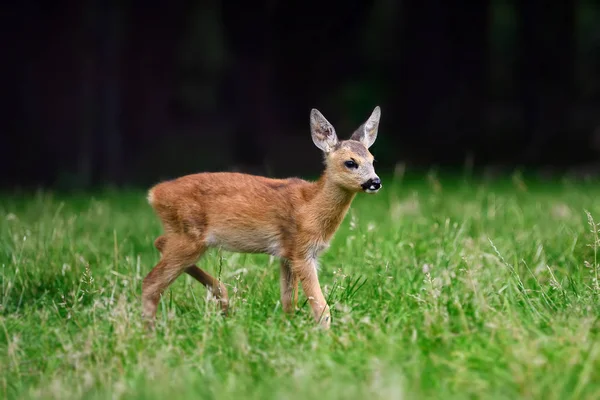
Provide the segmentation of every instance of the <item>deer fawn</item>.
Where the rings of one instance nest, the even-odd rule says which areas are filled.
[[[149,191],[148,200],[162,222],[164,233],[156,239],[154,244],[161,254],[160,261],[143,280],[142,299],[144,316],[152,327],[161,293],[184,271],[205,286],[220,303],[223,313],[227,313],[228,301],[227,290],[223,284],[203,270],[194,265],[208,248],[219,247],[225,250],[243,253],[266,253],[280,258],[280,283],[282,308],[287,314],[295,309],[299,282],[308,299],[315,319],[325,328],[330,327],[330,311],[320,287],[317,271],[317,258],[327,247],[346,214],[355,195],[359,192],[376,193],[383,186],[373,167],[373,156],[367,149],[376,141],[381,109],[376,107],[367,121],[356,130],[349,140],[339,141],[334,128],[318,110],[312,109],[310,119],[312,139],[315,145],[324,152],[326,168],[318,181],[310,182],[295,178],[277,179],[227,172],[194,174],[158,184]]]

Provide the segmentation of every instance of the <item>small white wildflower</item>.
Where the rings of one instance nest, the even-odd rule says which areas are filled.
[[[352,231],[356,229],[357,225],[357,219],[355,215],[356,214],[351,214],[350,223],[350,230]]]
[[[422,270],[423,274],[429,274],[430,272],[430,268],[429,264],[425,264],[422,266]]]

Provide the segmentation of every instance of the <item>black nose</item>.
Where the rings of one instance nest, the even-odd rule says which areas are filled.
[[[381,181],[379,177],[372,179],[370,179],[364,183],[362,185],[363,190],[376,190],[380,189],[381,185]]]

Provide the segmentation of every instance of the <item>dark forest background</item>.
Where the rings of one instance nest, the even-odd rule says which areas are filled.
[[[41,185],[62,188],[84,188],[105,184],[145,185],[182,174],[211,170],[238,170],[275,176],[318,174],[322,157],[310,139],[308,120],[311,107],[317,107],[335,126],[340,136],[349,135],[378,104],[383,108],[379,137],[373,149],[380,170],[391,169],[400,162],[411,168],[533,168],[545,171],[595,171],[600,163],[600,5],[598,1],[406,0],[287,1],[283,0],[129,1],[19,1],[2,2],[1,24],[4,31],[0,78],[2,86],[0,161],[0,184],[6,188]]]

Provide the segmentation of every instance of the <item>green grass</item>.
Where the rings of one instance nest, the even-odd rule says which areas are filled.
[[[533,184],[517,179],[491,183],[430,178],[392,183],[389,177],[378,196],[359,195],[321,264],[320,279],[332,306],[333,321],[330,333],[316,328],[302,294],[298,313],[291,318],[284,315],[279,304],[278,263],[266,256],[210,252],[199,264],[215,274],[219,269],[232,299],[231,317],[222,318],[203,287],[186,276],[179,278],[161,301],[156,335],[145,335],[140,319],[141,280],[159,258],[153,244],[160,225],[145,202],[145,192],[103,192],[94,196],[44,194],[0,196],[0,398],[107,398],[305,399],[424,398],[542,398],[547,399],[600,398],[600,353],[598,229],[590,219],[600,221],[600,185],[563,182]]]

